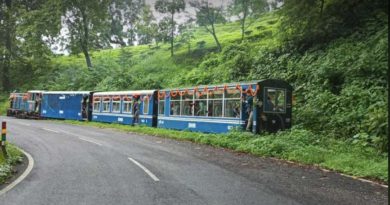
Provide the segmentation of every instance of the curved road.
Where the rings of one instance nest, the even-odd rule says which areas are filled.
[[[170,205],[179,204],[219,204],[223,205],[250,204],[262,204],[266,205],[279,204],[388,204],[387,188],[359,181],[330,172],[324,172],[317,169],[301,167],[271,159],[266,159],[192,143],[135,134],[119,132],[113,130],[63,124],[59,122],[24,120],[2,117],[8,121],[8,140],[23,148],[34,157],[35,165],[30,175],[13,189],[0,197],[0,204],[4,205],[85,204],[147,205],[162,204]]]

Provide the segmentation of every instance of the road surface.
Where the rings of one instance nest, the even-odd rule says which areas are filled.
[[[66,205],[87,204],[95,205],[104,204],[148,205],[161,204],[171,205],[178,204],[206,204],[215,205],[262,204],[266,205],[279,204],[283,205],[306,204],[388,204],[387,188],[359,181],[330,172],[324,172],[314,168],[302,167],[271,159],[261,158],[188,142],[167,139],[150,136],[121,132],[113,130],[71,125],[58,122],[16,119],[1,117],[8,121],[8,140],[22,148],[33,156],[35,163],[34,168],[27,178],[0,198],[0,205],[29,205],[62,204]]]

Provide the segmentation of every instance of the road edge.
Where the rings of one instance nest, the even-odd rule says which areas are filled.
[[[28,165],[24,172],[15,180],[7,186],[0,190],[0,196],[4,195],[5,193],[9,191],[26,178],[32,170],[34,165],[34,160],[32,156],[28,153],[22,149],[21,148],[17,148],[27,157],[28,161]]]

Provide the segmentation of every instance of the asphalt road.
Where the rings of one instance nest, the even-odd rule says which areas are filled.
[[[302,167],[271,159],[260,158],[203,145],[143,135],[120,132],[113,130],[63,124],[59,122],[14,119],[2,117],[8,121],[8,140],[21,147],[32,155],[35,161],[34,168],[27,178],[10,191],[0,197],[0,205],[25,205],[64,204],[68,205],[85,204],[145,205],[164,204],[168,205],[181,204],[219,204],[223,205],[250,204],[262,204],[266,205],[279,204],[388,204],[388,189],[342,176],[336,173],[322,171],[314,168]]]

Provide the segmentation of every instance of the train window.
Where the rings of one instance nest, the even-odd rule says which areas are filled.
[[[195,96],[194,107],[194,115],[197,116],[207,116],[207,93],[197,92]]]
[[[96,112],[100,112],[100,107],[101,105],[100,98],[94,98],[93,105],[93,111]]]
[[[107,97],[103,99],[103,110],[101,111],[106,112],[110,112],[110,99],[111,98]]]
[[[209,91],[208,96],[208,116],[213,117],[222,117],[223,111],[223,100],[224,90],[215,90],[213,91]]]
[[[158,103],[158,114],[160,115],[164,115],[165,100],[159,100]]]
[[[114,97],[113,99],[112,106],[112,112],[116,112],[118,113],[120,112],[121,100],[120,102],[121,98],[119,96],[118,97]]]
[[[171,99],[170,102],[170,115],[180,115],[181,111],[181,96],[177,94],[175,96],[171,96],[170,99]]]
[[[185,93],[182,97],[182,111],[181,115],[188,116],[192,116],[193,114],[193,104],[194,106],[193,99],[193,93]]]
[[[123,112],[126,113],[130,113],[131,115],[132,111],[132,107],[133,103],[132,102],[132,98],[130,97],[124,97],[123,100]]]
[[[264,112],[272,112],[285,113],[286,111],[286,92],[284,89],[266,88],[264,99],[265,99],[264,108]]]
[[[233,89],[235,90],[226,90],[225,95],[225,102],[224,117],[229,117],[240,118],[241,110],[241,91],[237,89]]]
[[[148,96],[144,96],[143,101],[143,114],[148,114],[149,108],[149,97]]]

